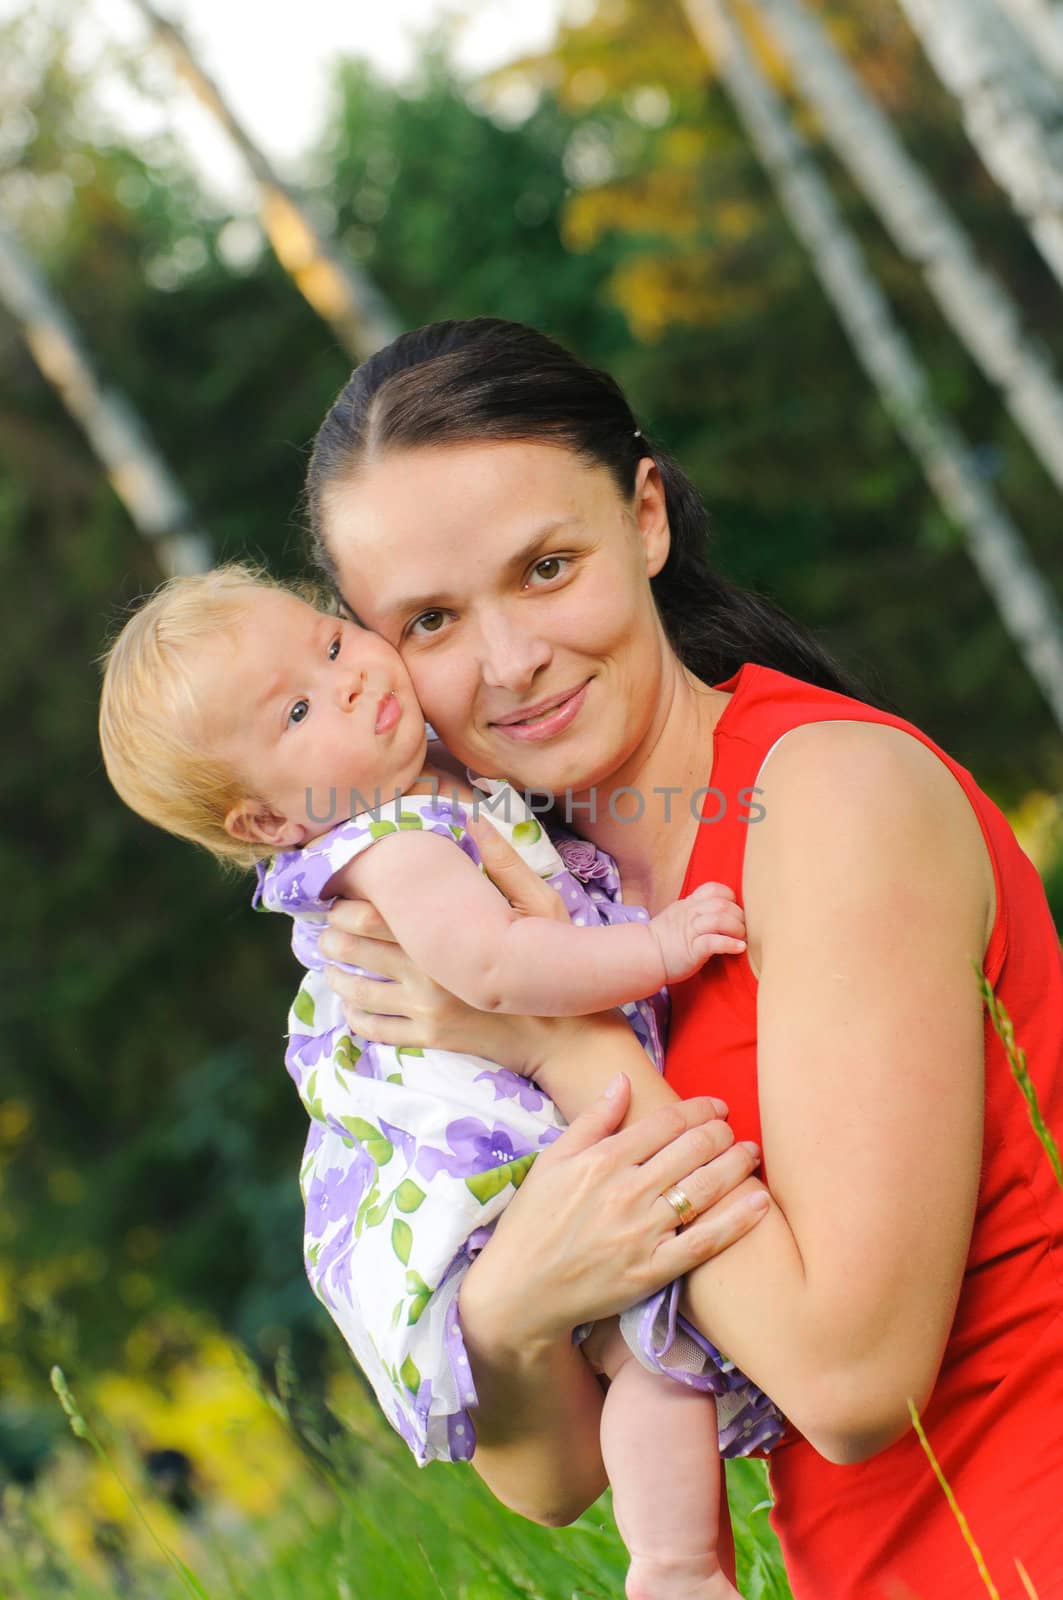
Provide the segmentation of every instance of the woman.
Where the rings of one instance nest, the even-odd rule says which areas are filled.
[[[395,978],[385,1018],[374,982],[335,975],[354,1028],[378,1040],[468,1048],[536,1075],[575,1124],[536,1164],[465,1280],[459,1309],[478,1394],[476,1468],[499,1498],[536,1521],[570,1521],[604,1488],[596,1425],[601,1391],[569,1342],[573,1325],[610,1314],[666,1281],[639,1171],[641,1127],[614,1134],[637,1086],[640,1114],[670,1093],[723,1095],[736,1138],[758,1141],[771,1207],[753,1228],[736,1204],[762,1186],[723,1153],[683,1183],[701,1217],[688,1232],[686,1315],[784,1410],[792,1426],[769,1460],[776,1527],[797,1600],[961,1600],[985,1590],[909,1422],[912,1399],[1003,1597],[1025,1595],[1012,1558],[1021,1556],[1042,1600],[1063,1596],[1063,1528],[1054,1507],[1063,1479],[1063,1203],[981,999],[979,966],[1011,1016],[1048,1124],[1063,1125],[1063,961],[1041,885],[1003,817],[966,772],[927,737],[846,679],[804,631],[770,605],[723,582],[704,561],[704,515],[692,487],[666,453],[646,443],[618,387],[527,327],[478,318],[406,334],[357,370],[319,430],[308,485],[319,556],[355,616],[399,647],[434,730],[462,764],[554,798],[562,816],[618,860],[626,896],[654,910],[709,878],[732,885],[746,914],[748,950],[675,988],[666,1084],[647,1089],[639,1044],[608,1016],[572,1025],[477,1016],[426,988],[364,904],[336,908],[328,954]],[[516,904],[541,910],[540,891],[481,831],[496,880]],[[647,1147],[680,1135],[690,1120],[658,1109],[645,1122]],[[627,1075],[610,1101],[601,1089],[618,1071]]]

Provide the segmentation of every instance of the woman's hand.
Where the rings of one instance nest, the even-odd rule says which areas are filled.
[[[491,823],[478,816],[467,823],[467,828],[478,848],[484,868],[493,883],[507,899],[514,910],[523,915],[535,915],[565,922],[570,921],[569,913],[560,895],[537,874]]]
[[[492,1238],[470,1268],[461,1292],[461,1318],[480,1346],[497,1352],[553,1342],[580,1323],[607,1317],[628,1307],[712,1257],[752,1229],[769,1208],[768,1196],[731,1199],[731,1190],[751,1174],[756,1159],[745,1145],[735,1144],[730,1128],[720,1118],[721,1102],[702,1096],[664,1106],[616,1133],[627,1109],[630,1089],[626,1075],[619,1074],[611,1086],[540,1154],[497,1223]],[[663,1191],[679,1183],[699,1216],[681,1231]]]
[[[391,931],[369,901],[339,899],[329,913],[329,928],[322,936],[319,949],[331,960],[362,967],[391,981],[388,985],[329,967],[325,977],[342,1000],[349,1027],[371,1041],[387,1045],[455,1050],[477,1055],[529,1076],[579,1029],[579,1018],[537,1018],[485,1013],[465,1004],[413,964],[394,940]],[[480,817],[468,825],[490,878],[518,912],[568,922],[568,912],[560,896],[538,876],[489,822]]]
[[[574,1032],[583,1018],[543,1019],[481,1013],[436,983],[406,955],[369,901],[339,899],[329,913],[329,928],[321,935],[320,950],[330,960],[360,966],[387,979],[386,983],[328,966],[325,971],[326,980],[341,999],[348,1026],[369,1041],[397,1047],[436,1048],[477,1055],[529,1076],[557,1049],[561,1038]]]
[[[321,937],[320,948],[327,957],[383,975],[387,983],[326,966],[325,979],[341,998],[348,1027],[370,1041],[396,1047],[437,1048],[478,1056],[531,1078],[575,1040],[586,1018],[542,1018],[480,1012],[436,983],[404,953],[369,901],[340,900],[329,914],[329,927]]]

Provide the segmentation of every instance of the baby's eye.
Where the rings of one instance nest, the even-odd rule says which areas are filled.
[[[560,575],[567,562],[566,558],[558,556],[549,556],[536,562],[532,571],[548,583]]]
[[[298,701],[293,705],[289,714],[288,725],[295,725],[302,722],[309,713],[309,703],[307,699],[303,699]]]
[[[341,635],[337,635],[330,644],[328,650],[328,661],[335,661],[340,653],[342,640]]]
[[[409,630],[411,634],[421,626],[428,633],[437,633],[442,625],[445,614],[441,609],[433,609],[420,614],[410,625]]]

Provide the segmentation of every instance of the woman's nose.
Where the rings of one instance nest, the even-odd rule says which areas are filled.
[[[501,614],[481,620],[481,671],[485,685],[523,693],[533,680],[535,675],[550,659],[551,649],[548,641],[515,625],[512,619]]]

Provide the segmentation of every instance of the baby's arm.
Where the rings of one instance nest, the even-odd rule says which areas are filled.
[[[556,1016],[588,1014],[652,994],[664,984],[691,975],[714,953],[738,951],[744,946],[732,931],[744,932],[738,908],[719,885],[703,885],[686,899],[675,903],[650,922],[584,929],[545,918],[519,916],[475,865],[448,841],[427,831],[412,830],[387,836],[336,874],[325,892],[371,899],[411,958],[447,989],[478,1009],[495,1012]]]

